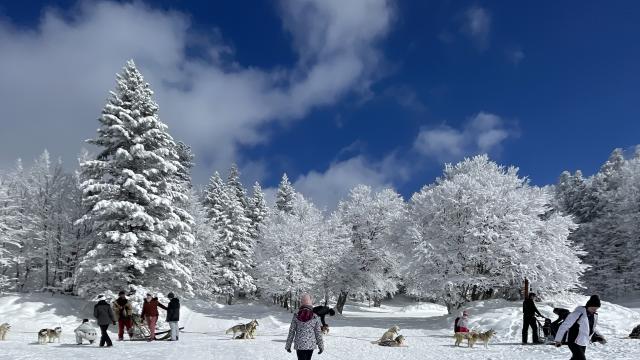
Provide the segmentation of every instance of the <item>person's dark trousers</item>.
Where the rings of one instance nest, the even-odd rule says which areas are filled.
[[[313,350],[298,350],[296,351],[298,360],[309,360],[311,359],[313,354]]]
[[[535,344],[539,342],[537,322],[535,318],[536,317],[526,317],[528,318],[523,318],[522,341],[522,343],[527,343],[528,339],[528,330],[530,326],[532,329],[533,343]]]
[[[572,356],[570,360],[586,360],[585,352],[586,350],[586,346],[581,346],[574,343],[572,343],[568,345],[568,346],[572,354]]]
[[[101,337],[100,341],[99,346],[104,346],[106,342],[107,347],[108,346],[112,346],[112,342],[107,332],[108,326],[110,325],[100,325],[101,333]]]

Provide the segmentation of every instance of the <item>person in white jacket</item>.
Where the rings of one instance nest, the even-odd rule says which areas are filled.
[[[77,327],[74,331],[76,338],[76,344],[81,345],[84,340],[88,340],[90,344],[93,344],[97,336],[96,329],[90,325],[88,319],[84,319],[81,325]]]
[[[562,345],[565,339],[565,334],[567,334],[566,342],[572,354],[571,360],[586,360],[585,354],[586,347],[595,335],[603,344],[607,342],[596,330],[598,316],[597,311],[601,305],[600,298],[596,295],[592,295],[585,306],[579,306],[570,314],[566,318],[557,331],[555,339],[555,344],[558,348]]]

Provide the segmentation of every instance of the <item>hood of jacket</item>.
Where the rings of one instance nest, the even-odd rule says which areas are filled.
[[[297,319],[302,322],[307,322],[313,319],[314,315],[313,308],[310,306],[304,305],[299,308],[297,315]]]

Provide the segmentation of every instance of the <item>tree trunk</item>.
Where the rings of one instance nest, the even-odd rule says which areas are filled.
[[[342,290],[337,300],[336,309],[338,312],[338,313],[342,314],[344,306],[345,306],[347,300],[348,294],[348,292]]]
[[[373,306],[376,307],[380,307],[381,305],[381,300],[382,302],[381,298],[377,297],[374,297],[374,301]]]
[[[526,277],[525,279],[524,282],[524,290],[523,295],[524,293],[524,298],[527,299],[529,295],[529,281]]]
[[[228,305],[232,305],[233,303],[233,294],[228,294],[227,297],[227,303]]]

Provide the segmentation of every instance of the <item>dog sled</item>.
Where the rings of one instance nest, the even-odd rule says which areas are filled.
[[[132,319],[133,325],[131,341],[147,341],[151,339],[150,331],[147,325],[143,321],[141,317],[137,315],[133,315]],[[154,340],[160,341],[165,340],[170,340],[171,337],[170,330],[162,330],[155,332]],[[179,331],[181,331],[185,328],[180,326]]]

